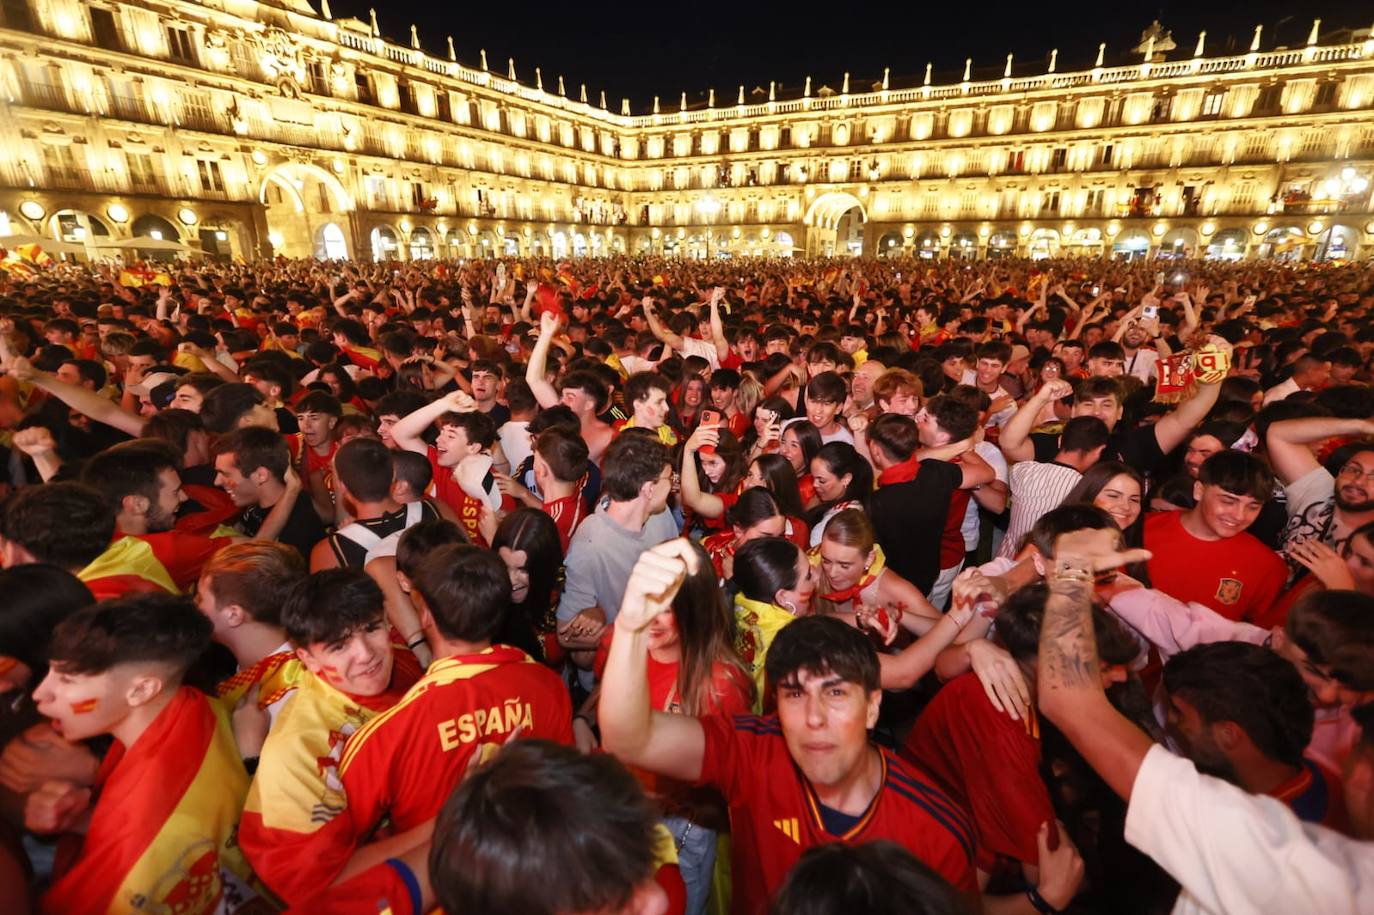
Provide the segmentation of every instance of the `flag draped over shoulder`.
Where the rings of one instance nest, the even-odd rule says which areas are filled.
[[[299,678],[296,692],[278,716],[261,753],[258,770],[249,790],[239,832],[239,842],[260,880],[287,904],[297,905],[331,882],[348,861],[357,843],[351,818],[343,815],[347,801],[337,770],[348,738],[376,715],[394,705],[421,676],[419,663],[408,649],[393,646],[394,665],[391,687],[378,697],[357,698],[349,696],[309,672]]]
[[[134,536],[124,536],[114,541],[109,548],[78,573],[77,577],[89,587],[98,601],[136,593],[164,591],[175,594],[180,592],[167,570],[157,558],[149,544]]]
[[[253,887],[251,873],[237,845],[236,828],[249,783],[226,716],[199,692],[185,685],[131,748],[116,741],[97,772],[95,805],[86,836],[61,843],[53,885],[41,900],[41,910],[49,915],[163,911],[189,915],[220,912],[236,915],[269,911]]]

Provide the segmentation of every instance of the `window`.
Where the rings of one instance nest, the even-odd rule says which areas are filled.
[[[374,209],[387,201],[385,177],[377,175],[370,175],[365,178],[365,186],[370,205]]]
[[[137,152],[127,152],[126,156],[131,188],[136,191],[156,191],[156,178],[150,154]]]
[[[1113,161],[1113,144],[1107,144],[1101,148],[1100,163],[1103,166],[1111,166]]]
[[[49,178],[61,182],[71,183],[78,179],[76,166],[71,147],[67,145],[60,145],[44,144],[43,149],[44,164]]]
[[[858,159],[850,160],[849,171],[849,181],[856,182],[864,180],[864,169],[862,161]]]
[[[1058,190],[1049,192],[1044,196],[1043,201],[1042,212],[1050,214],[1057,214],[1059,211],[1061,194]]]
[[[1086,196],[1083,216],[1089,216],[1102,215],[1101,211],[1103,203],[1104,193],[1104,189],[1091,189]]]
[[[1257,97],[1253,109],[1255,113],[1271,112],[1277,110],[1280,101],[1282,86],[1278,84],[1263,87]]]
[[[223,193],[225,188],[218,161],[213,160],[197,159],[197,167],[202,191],[209,192],[213,191]]]
[[[1056,171],[1062,171],[1066,164],[1067,150],[1063,147],[1053,149],[1051,159],[1051,170]]]
[[[0,0],[0,10],[3,14],[3,22],[9,28],[20,31],[33,31],[32,16],[27,0]]]
[[[310,91],[318,95],[331,95],[327,64],[323,61],[310,61],[308,67]]]
[[[370,81],[366,73],[360,70],[355,70],[355,84],[358,102],[369,104],[374,104],[374,97]]]
[[[1329,80],[1321,83],[1318,88],[1314,103],[1315,106],[1330,106],[1334,104],[1338,83],[1334,80]]]
[[[1225,96],[1225,92],[1215,92],[1207,95],[1204,100],[1203,104],[1202,113],[1204,117],[1214,117],[1220,114]]]
[[[182,106],[183,122],[192,127],[213,123],[214,117],[206,94],[197,92],[184,92],[182,96]]]
[[[422,205],[426,198],[425,191],[423,184],[419,182],[409,182],[412,203],[418,210]]]
[[[187,63],[195,63],[195,56],[189,33],[185,28],[168,27],[166,31],[170,56],[175,60]]]
[[[122,51],[123,49],[113,12],[107,8],[91,7],[90,12],[92,31],[95,44],[102,49],[117,51]]]

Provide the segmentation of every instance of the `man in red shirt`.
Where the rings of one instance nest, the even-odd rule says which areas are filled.
[[[1262,461],[1243,452],[1228,450],[1213,455],[1202,464],[1194,487],[1195,507],[1189,511],[1156,513],[1146,516],[1143,545],[1154,554],[1147,567],[1154,587],[1182,601],[1202,603],[1231,620],[1250,620],[1268,611],[1286,584],[1287,570],[1285,563],[1257,538],[1246,532],[1274,490],[1274,476]]]
[[[487,452],[495,442],[496,430],[490,418],[477,410],[475,400],[460,390],[456,390],[416,410],[397,421],[392,428],[392,437],[399,449],[426,455],[433,471],[434,495],[452,508],[471,539],[484,544],[478,525],[484,503],[459,482],[460,465]],[[423,436],[437,420],[441,429],[435,445],[428,445]]]
[[[858,630],[830,617],[803,617],[783,628],[772,643],[766,664],[767,681],[776,694],[777,716],[695,717],[652,711],[647,692],[648,629],[656,615],[668,610],[689,569],[699,560],[686,542],[678,538],[643,553],[630,576],[607,662],[598,714],[605,748],[630,764],[666,776],[714,786],[723,793],[730,810],[733,849],[734,913],[765,912],[769,899],[808,848],[833,842],[855,843],[883,839],[896,840],[962,892],[976,894],[973,833],[964,812],[921,773],[869,741],[868,731],[876,723],[882,696],[877,655],[870,642]]]
[[[535,480],[542,498],[541,509],[553,519],[565,554],[573,534],[585,515],[582,486],[588,471],[589,461],[587,444],[580,436],[559,427],[551,427],[540,434],[534,448],[533,469]]]
[[[174,529],[177,509],[185,499],[179,474],[179,460],[174,446],[161,440],[143,439],[117,445],[96,455],[87,462],[82,475],[82,481],[98,490],[115,513],[116,523],[115,537],[132,536],[146,543],[180,590],[189,591],[199,577],[203,567],[213,554],[234,541],[232,537],[207,537]]]
[[[368,868],[409,847],[427,829],[466,770],[473,754],[489,755],[517,733],[573,744],[571,702],[566,688],[556,673],[516,648],[491,643],[511,605],[510,579],[504,563],[494,552],[467,545],[450,544],[430,551],[414,572],[412,596],[435,661],[421,679],[395,707],[371,720],[348,741],[338,768],[353,836],[360,841],[388,819],[392,836],[357,850],[342,873],[345,878]],[[328,879],[341,876],[337,868]]]
[[[354,848],[348,818],[341,815],[346,804],[337,769],[347,739],[365,723],[394,705],[419,678],[421,670],[412,652],[391,643],[380,587],[360,569],[329,569],[301,582],[286,595],[281,617],[298,659],[307,668],[257,753],[258,766],[248,794],[238,834],[239,843],[258,877],[288,904],[307,896],[348,860]]]
[[[1057,850],[1048,853],[1056,817],[1049,790],[1041,777],[1041,735],[1034,704],[1039,635],[1047,592],[1042,586],[1028,586],[1015,591],[997,616],[996,640],[1019,665],[1031,694],[1028,715],[1018,720],[994,708],[975,673],[964,673],[947,683],[919,716],[902,752],[924,772],[928,772],[971,817],[977,840],[978,877],[984,887],[994,875],[1011,876],[1035,886],[1040,896],[1057,909],[1067,908],[1083,878],[1082,863],[1067,836],[1060,832]],[[1097,643],[1104,684],[1126,680],[1126,665],[1137,656],[1137,644],[1121,624],[1100,611],[1095,614]]]
[[[333,432],[342,415],[342,406],[336,397],[321,391],[310,391],[295,404],[296,419],[300,429],[297,452],[300,456],[300,476],[316,510],[322,519],[330,520],[334,518],[334,493],[332,459],[339,447]]]
[[[1164,667],[1163,682],[1168,694],[1166,725],[1170,738],[1201,772],[1227,780],[1253,794],[1267,795],[1285,802],[1301,820],[1318,823],[1341,832],[1349,831],[1340,776],[1305,755],[1316,719],[1306,684],[1296,668],[1268,647],[1236,641],[1221,641],[1196,646],[1172,656]]]

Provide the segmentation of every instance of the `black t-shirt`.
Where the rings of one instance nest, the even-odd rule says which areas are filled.
[[[496,402],[486,414],[493,422],[498,429],[503,425],[510,420],[511,416],[509,406]]]
[[[1119,422],[1112,432],[1102,456],[1103,460],[1118,460],[1145,474],[1153,474],[1165,458],[1152,425],[1124,428]],[[1053,462],[1059,453],[1059,435],[1054,433],[1032,433],[1029,437],[1034,449],[1034,460],[1045,463]]]
[[[940,572],[940,550],[952,496],[962,483],[962,469],[957,465],[945,461],[928,460],[920,462],[916,478],[912,481],[881,486],[870,497],[870,515],[877,539],[884,551],[887,566],[925,593],[929,592]]]
[[[307,561],[314,545],[326,537],[326,530],[314,509],[307,493],[301,492],[298,496],[286,523],[276,540],[295,548]],[[244,510],[239,526],[248,537],[255,537],[270,511],[270,507],[264,508],[254,505]]]

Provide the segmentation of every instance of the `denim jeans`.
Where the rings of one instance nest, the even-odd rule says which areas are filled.
[[[682,817],[669,816],[664,818],[664,823],[672,835],[677,848],[678,864],[687,891],[686,915],[701,915],[705,911],[712,887],[717,844],[717,833]]]

